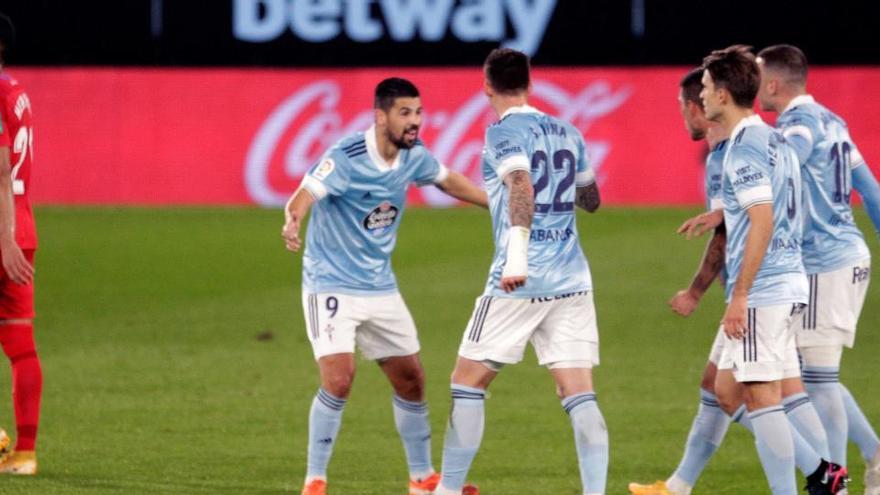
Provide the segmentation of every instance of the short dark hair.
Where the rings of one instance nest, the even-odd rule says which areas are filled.
[[[687,73],[680,81],[680,87],[682,91],[682,95],[685,102],[693,102],[703,109],[703,103],[700,94],[703,88],[702,80],[703,70],[701,67],[696,67]]]
[[[704,58],[703,69],[709,72],[716,87],[725,89],[730,92],[736,105],[747,108],[752,108],[760,85],[760,73],[754,56],[751,52],[752,47],[744,45],[733,45],[724,49],[714,51]]]
[[[412,97],[420,97],[419,92],[416,86],[411,82],[405,79],[396,77],[391,77],[382,81],[376,86],[374,102],[374,108],[381,109],[387,112],[393,107],[394,103],[397,98]]]
[[[514,94],[528,90],[530,82],[530,65],[528,56],[521,52],[507,48],[493,49],[485,60],[484,67],[485,73],[490,86],[496,91],[503,94]]]
[[[0,64],[5,60],[5,56],[7,52],[15,43],[16,34],[14,26],[10,18],[1,12],[0,13]]]
[[[784,72],[786,76],[786,82],[793,84],[805,85],[807,80],[808,66],[807,59],[803,51],[793,45],[783,44],[779,44],[765,48],[758,53],[758,57],[763,59],[765,66],[773,70],[778,70]]]

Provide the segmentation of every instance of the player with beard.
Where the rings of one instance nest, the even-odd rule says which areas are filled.
[[[321,385],[313,401],[309,419],[309,440],[307,472],[302,494],[323,495],[326,489],[326,471],[355,374],[355,347],[359,347],[364,357],[376,361],[391,383],[394,392],[392,402],[396,426],[404,445],[410,474],[409,495],[423,495],[433,491],[441,478],[431,464],[431,433],[424,393],[424,374],[419,357],[419,345],[415,324],[397,288],[390,261],[410,184],[437,186],[452,197],[487,208],[487,194],[459,173],[447,169],[434,158],[417,137],[422,120],[422,106],[417,88],[411,82],[396,77],[381,81],[375,91],[375,124],[364,132],[355,133],[336,142],[309,171],[287,205],[282,233],[287,249],[296,253],[301,247],[300,223],[311,207],[311,214],[303,257],[302,300],[308,335],[321,376]]]

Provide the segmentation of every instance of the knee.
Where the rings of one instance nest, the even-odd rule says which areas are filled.
[[[723,411],[729,415],[732,415],[742,405],[742,399],[739,393],[732,390],[726,390],[722,388],[715,391],[716,396],[720,407]]]
[[[336,397],[344,399],[349,396],[353,384],[354,376],[353,371],[338,372],[324,378],[322,386],[327,392]]]
[[[420,366],[414,366],[402,370],[396,380],[396,391],[399,396],[408,400],[421,400],[424,393],[424,369]]]

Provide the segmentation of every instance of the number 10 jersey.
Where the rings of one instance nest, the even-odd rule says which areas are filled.
[[[573,125],[527,106],[509,108],[500,121],[487,128],[485,145],[482,152],[482,172],[489,200],[495,246],[494,256],[484,294],[499,297],[534,298],[569,294],[593,289],[588,263],[579,244],[574,208],[575,189],[593,183],[596,178],[588,163],[583,138]],[[505,176],[516,170],[522,170],[530,173],[535,195],[535,206],[528,251],[528,275],[525,286],[509,294],[498,288],[506,257],[506,249],[510,227],[509,192],[503,181]]]

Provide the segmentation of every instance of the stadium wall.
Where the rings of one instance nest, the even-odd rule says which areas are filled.
[[[479,160],[485,127],[494,120],[481,89],[481,72],[475,68],[443,69],[339,69],[315,70],[56,68],[10,69],[28,90],[34,111],[36,157],[31,190],[36,204],[251,205],[280,206],[298,184],[307,168],[342,134],[367,128],[372,120],[372,91],[377,81],[394,74],[410,78],[420,87],[426,115],[420,136],[445,164],[479,181]],[[678,82],[686,68],[542,68],[535,71],[532,104],[572,122],[585,134],[607,205],[694,205],[702,203],[702,163],[706,145],[691,142],[683,127],[676,99]],[[880,68],[812,68],[810,92],[849,122],[853,136],[869,163],[880,167]],[[449,205],[448,197],[431,187],[410,191],[410,204]]]

